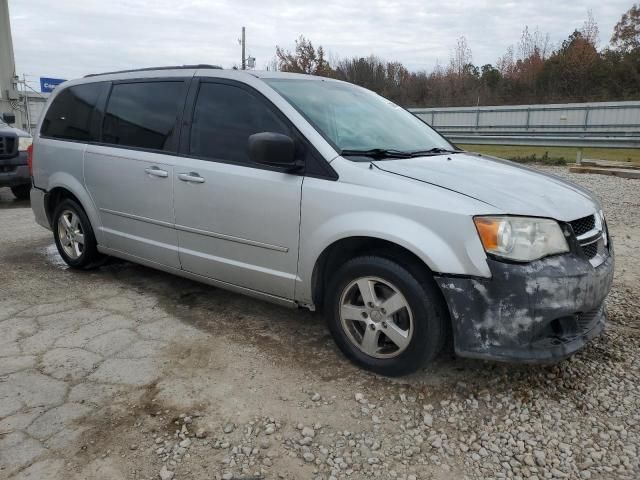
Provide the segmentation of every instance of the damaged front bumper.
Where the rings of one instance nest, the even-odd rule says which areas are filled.
[[[585,346],[588,341],[602,332],[606,318],[604,302],[613,281],[614,259],[612,252],[600,265],[594,267],[587,260],[571,254],[550,257],[526,264],[507,263],[491,259],[487,259],[493,278],[487,279],[441,276],[437,276],[436,280],[447,302],[452,320],[455,348],[458,356],[508,361],[543,362],[558,361],[571,355]]]

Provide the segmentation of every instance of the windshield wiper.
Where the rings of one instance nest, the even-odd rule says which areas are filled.
[[[427,156],[462,153],[462,150],[451,150],[438,147],[426,150],[404,151],[392,149],[376,148],[366,150],[346,149],[339,152],[343,156],[363,156],[378,159],[391,158],[404,159],[423,156]]]
[[[428,150],[424,150],[412,151],[410,153],[412,157],[448,154],[453,154],[462,153],[462,150],[452,150],[436,147]]]
[[[375,159],[390,158],[412,158],[412,152],[406,152],[392,149],[374,148],[375,149],[362,150],[346,149],[341,151],[339,155],[346,156],[361,156],[370,157]]]

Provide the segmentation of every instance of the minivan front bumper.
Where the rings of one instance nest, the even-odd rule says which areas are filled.
[[[489,279],[436,276],[436,280],[448,304],[453,327],[455,349],[458,356],[497,360],[531,362],[553,362],[568,357],[585,346],[588,341],[602,332],[606,317],[604,301],[612,285],[614,266],[613,252],[599,266],[593,267],[589,261],[572,254],[554,256],[526,264],[507,263],[491,259],[487,260],[493,276]]]

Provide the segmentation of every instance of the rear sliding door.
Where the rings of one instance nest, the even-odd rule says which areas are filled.
[[[106,247],[152,262],[180,269],[177,232],[174,225],[173,202],[174,163],[176,159],[181,114],[184,106],[188,80],[179,79],[157,79],[131,80],[113,82],[105,109],[100,143],[88,145],[85,155],[85,183],[100,213]]]

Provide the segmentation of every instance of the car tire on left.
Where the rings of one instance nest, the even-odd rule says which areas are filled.
[[[52,226],[55,241],[58,251],[65,262],[71,267],[77,269],[88,269],[98,265],[102,255],[98,252],[96,239],[88,217],[80,205],[72,199],[64,199],[55,209]]]

